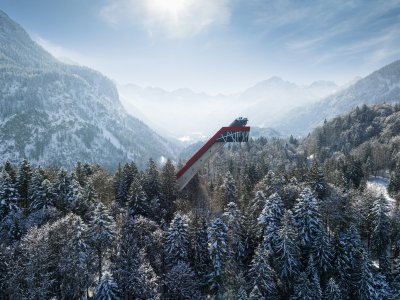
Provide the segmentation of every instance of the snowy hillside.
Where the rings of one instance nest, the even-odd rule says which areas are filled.
[[[17,162],[24,157],[29,158],[31,162],[43,165],[63,165],[71,168],[77,160],[100,164],[110,169],[115,169],[121,161],[134,160],[141,166],[151,157],[158,160],[162,156],[175,157],[174,145],[159,136],[140,121],[127,114],[120,102],[117,90],[112,82],[101,74],[88,68],[62,64],[31,40],[25,31],[4,13],[0,11],[0,153],[1,161]]]
[[[276,129],[285,133],[291,133],[301,135],[306,135],[314,128],[322,123],[325,119],[329,119],[341,114],[349,111],[357,106],[361,106],[365,104],[392,103],[396,103],[400,101],[400,59],[376,71],[347,88],[340,91],[314,104],[301,106],[294,109],[282,117],[277,122]]]

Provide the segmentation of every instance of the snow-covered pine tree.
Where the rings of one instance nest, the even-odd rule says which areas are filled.
[[[368,300],[377,299],[378,294],[375,288],[375,284],[374,277],[372,273],[372,267],[370,258],[366,251],[362,251],[361,256],[359,274],[359,279],[356,286],[359,299]]]
[[[381,273],[379,273],[374,276],[374,281],[376,293],[377,294],[376,299],[380,299],[389,300],[394,298],[398,295],[394,295],[394,294],[386,278],[386,276]]]
[[[249,299],[245,288],[244,287],[240,287],[238,293],[237,298],[236,296],[235,300],[247,300]]]
[[[9,175],[5,170],[0,170],[0,220],[1,220],[11,213],[17,212],[19,210],[18,199],[19,201],[19,196],[18,192]]]
[[[69,190],[66,197],[66,204],[69,210],[82,217],[87,213],[88,213],[90,206],[85,189],[83,188],[75,178],[71,178],[70,183]]]
[[[148,198],[148,199],[159,198],[160,198],[161,192],[161,185],[159,175],[160,177],[159,172],[155,163],[153,159],[150,159],[144,176],[144,182],[143,187],[145,191]]]
[[[112,269],[114,277],[120,289],[122,298],[127,299],[150,299],[156,297],[158,286],[158,280],[152,268],[148,262],[144,252],[139,247],[136,232],[133,230],[138,226],[134,219],[128,214],[121,231],[121,235],[118,240],[117,251]]]
[[[107,271],[105,271],[101,279],[99,284],[96,289],[96,293],[95,298],[97,300],[120,300],[118,286],[114,281],[111,273]]]
[[[200,282],[200,286],[205,286],[206,282],[206,276],[210,273],[211,263],[208,251],[208,242],[207,221],[205,216],[202,213],[200,216],[196,216],[194,220],[190,229],[191,241],[191,257],[190,261],[194,271]]]
[[[175,169],[171,161],[167,160],[166,164],[163,167],[160,175],[161,189],[162,194],[160,200],[160,204],[162,212],[162,216],[167,223],[172,219],[173,215],[173,204],[177,197],[178,191],[176,180]]]
[[[245,247],[243,239],[244,239],[243,224],[243,218],[239,209],[238,208],[236,203],[230,202],[225,209],[223,214],[223,218],[228,229],[228,239],[230,242],[230,247],[237,266],[242,266],[243,261],[245,253]]]
[[[199,288],[199,284],[194,273],[188,263],[183,261],[179,261],[174,265],[173,265],[167,273],[165,280],[167,291],[166,299],[192,299],[194,300],[203,298],[200,293]]]
[[[261,294],[266,298],[273,300],[279,298],[278,295],[276,280],[276,275],[269,262],[270,258],[269,252],[265,250],[262,246],[259,246],[256,251],[251,264],[250,269],[248,273],[248,280],[249,290],[252,287],[257,286]]]
[[[257,285],[255,285],[250,294],[248,299],[251,300],[266,300],[266,299],[262,294],[260,290]]]
[[[58,270],[60,281],[60,291],[63,299],[78,299],[85,295],[93,280],[93,274],[91,269],[92,259],[86,236],[87,231],[87,227],[80,217],[72,214],[70,214],[64,219],[67,226],[66,234],[65,238],[67,242],[62,248],[60,255],[59,267]]]
[[[208,230],[208,234],[209,254],[211,259],[212,265],[212,271],[209,276],[209,280],[210,288],[213,293],[217,298],[223,296],[224,292],[224,286],[226,283],[229,271],[229,266],[230,262],[231,254],[228,244],[229,244],[227,227],[223,221],[219,217],[213,221]]]
[[[294,286],[293,293],[290,298],[292,300],[322,300],[322,291],[320,285],[319,278],[317,272],[314,267],[314,263],[311,255],[310,256],[306,270],[300,274]]]
[[[298,231],[300,244],[304,250],[309,250],[321,230],[322,226],[318,205],[317,201],[309,188],[305,188],[298,199],[294,208],[294,215],[295,225]]]
[[[51,229],[51,225],[47,224],[39,228],[33,227],[23,237],[15,250],[15,255],[11,261],[8,282],[10,299],[49,299],[55,296],[57,263],[51,255],[52,250],[49,241],[49,233]]]
[[[31,212],[43,209],[47,210],[52,207],[54,207],[53,203],[54,199],[54,195],[51,192],[51,184],[49,180],[45,179],[41,170],[40,169],[33,171],[32,175],[31,186],[30,184],[28,196],[30,206],[29,208]]]
[[[123,206],[124,208],[128,199],[128,193],[131,185],[138,172],[136,166],[133,161],[131,164],[127,163],[125,164],[119,177],[119,182],[116,183],[116,188],[115,201],[117,206],[122,208]]]
[[[301,272],[298,278],[297,277],[297,281],[294,285],[293,292],[291,296],[290,295],[290,300],[314,300],[314,295],[311,289],[310,288],[311,282],[310,284],[309,279],[306,272]]]
[[[258,224],[261,237],[265,248],[273,252],[275,247],[275,243],[277,236],[278,232],[284,212],[284,208],[283,203],[280,196],[276,193],[273,193],[268,199],[258,219]]]
[[[317,161],[318,160],[314,160],[312,165],[307,175],[307,182],[313,191],[315,192],[319,199],[323,198],[327,191],[327,186],[324,174],[322,170]]]
[[[219,188],[219,194],[222,206],[226,206],[229,202],[232,202],[237,203],[238,199],[238,193],[236,183],[231,173],[228,171],[223,179],[223,183],[222,184]]]
[[[257,191],[254,198],[250,201],[248,209],[250,216],[252,216],[256,219],[260,214],[266,205],[267,199],[263,191]]]
[[[332,265],[332,261],[333,257],[332,248],[330,237],[324,228],[321,228],[316,237],[312,246],[311,250],[314,260],[315,266],[321,277],[322,276],[327,273],[330,269]]]
[[[12,164],[8,161],[6,161],[4,165],[4,171],[6,171],[10,177],[12,182],[12,183],[16,184],[17,173],[15,169]]]
[[[388,201],[383,194],[378,196],[373,203],[371,213],[372,227],[373,229],[371,237],[371,247],[375,256],[379,258],[381,267],[383,262],[382,260],[387,256],[387,252],[389,244],[390,236],[390,209]]]
[[[177,213],[171,223],[166,236],[165,245],[166,259],[167,265],[172,266],[176,264],[180,261],[188,262],[188,256],[190,244],[188,228],[187,219],[179,213]]]
[[[100,281],[102,275],[103,263],[106,254],[108,250],[111,245],[113,239],[114,229],[114,221],[110,215],[108,211],[102,203],[98,203],[94,210],[90,221],[88,227],[88,233],[87,231],[89,245],[94,249],[95,254],[97,257],[97,273]]]
[[[9,299],[9,292],[8,281],[11,274],[9,274],[10,270],[10,265],[12,262],[12,258],[11,247],[6,247],[4,244],[0,243],[0,299]]]
[[[324,291],[323,298],[325,300],[341,300],[343,299],[341,291],[339,285],[336,283],[334,278],[330,278],[326,286]]]
[[[16,187],[17,185],[18,192],[20,196],[20,206],[22,209],[26,209],[29,207],[28,198],[28,194],[29,186],[31,181],[32,171],[31,167],[29,163],[26,159],[23,159],[20,166],[18,173]]]
[[[141,215],[147,217],[152,214],[148,201],[148,199],[143,189],[139,179],[140,178],[136,177],[133,180],[131,185],[129,189],[128,196],[127,204],[129,211],[129,212],[132,216],[137,215]]]
[[[400,161],[396,163],[396,167],[394,171],[394,172],[391,173],[389,183],[387,189],[390,195],[393,196],[400,192]]]
[[[56,180],[54,181],[52,186],[50,192],[55,195],[54,202],[54,206],[55,204],[56,208],[65,213],[69,211],[69,207],[67,199],[68,199],[68,194],[70,191],[71,179],[69,175],[65,169],[61,167],[59,171],[58,171]]]
[[[291,283],[293,278],[298,274],[300,265],[299,258],[299,248],[297,244],[296,237],[296,233],[292,224],[293,220],[292,214],[290,210],[287,210],[284,214],[282,221],[281,227],[279,229],[277,238],[276,243],[276,256],[278,267],[279,277],[286,282],[288,288]]]

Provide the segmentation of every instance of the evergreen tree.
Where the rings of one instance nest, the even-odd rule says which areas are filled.
[[[120,207],[125,207],[126,204],[128,199],[129,190],[132,183],[138,172],[136,166],[133,162],[129,164],[125,164],[120,175],[120,180],[116,184],[116,190],[115,201],[117,206]]]
[[[316,271],[314,267],[314,263],[312,257],[310,257],[306,271],[301,273],[294,287],[293,295],[289,298],[292,300],[298,299],[301,300],[322,300],[322,293],[318,276]]]
[[[187,263],[183,261],[178,261],[168,272],[166,275],[166,285],[168,290],[166,299],[201,299],[201,295],[199,291],[199,286],[197,281],[195,277],[195,274]]]
[[[165,250],[166,254],[167,264],[171,266],[175,265],[179,261],[188,262],[189,243],[189,239],[188,226],[186,219],[177,213],[171,223],[166,236],[165,246]]]
[[[301,272],[294,286],[294,290],[292,295],[290,296],[290,300],[314,300],[314,295],[312,289],[309,288],[311,284],[308,277],[306,272]]]
[[[219,188],[219,192],[222,206],[226,206],[229,202],[233,202],[236,203],[238,200],[238,193],[235,181],[231,173],[228,171],[225,175],[222,185]]]
[[[55,276],[57,264],[51,254],[52,250],[49,241],[49,233],[51,229],[51,225],[45,225],[39,228],[31,228],[18,245],[15,252],[17,255],[12,259],[9,274],[8,283],[10,295],[10,299],[49,299],[55,296],[56,285],[56,276]]]
[[[113,279],[112,274],[107,271],[105,271],[101,279],[99,284],[96,289],[96,294],[95,299],[98,300],[119,300],[120,298],[117,284],[115,283]]]
[[[375,289],[377,294],[376,299],[380,299],[385,300],[393,299],[397,295],[393,295],[393,293],[386,279],[385,275],[381,274],[383,273],[378,273],[374,278]]]
[[[228,229],[228,239],[230,242],[230,248],[238,266],[241,266],[245,253],[245,246],[243,240],[243,219],[241,214],[237,206],[234,202],[230,202],[225,209],[223,214],[223,218]]]
[[[319,270],[321,276],[322,275],[328,273],[332,265],[332,261],[333,257],[331,241],[329,236],[327,232],[322,228],[318,233],[316,237],[312,246],[311,252],[314,258],[315,267]]]
[[[322,170],[318,164],[317,160],[314,160],[312,165],[307,175],[307,182],[318,197],[318,198],[322,199],[326,193],[327,191],[327,185],[325,179],[324,174]]]
[[[102,276],[103,262],[106,254],[112,242],[114,231],[114,222],[112,218],[106,208],[100,203],[98,203],[93,212],[88,228],[88,234],[89,244],[94,250],[97,257],[97,272],[100,280]]]
[[[208,251],[208,243],[207,222],[205,216],[201,215],[194,220],[191,232],[191,260],[192,266],[194,271],[199,279],[200,279],[201,285],[205,285],[206,281],[205,278],[210,272],[211,263]]]
[[[208,238],[209,244],[209,252],[212,263],[212,271],[209,277],[210,288],[216,296],[217,298],[222,296],[224,293],[224,285],[227,279],[229,262],[231,254],[228,245],[228,231],[226,226],[220,218],[216,218],[213,222],[209,228]]]
[[[280,278],[284,280],[289,284],[294,276],[298,274],[299,269],[300,265],[299,258],[299,250],[298,246],[296,242],[296,234],[292,224],[292,215],[290,210],[285,212],[282,220],[282,224],[278,232],[276,243],[276,256],[278,265],[279,273]]]
[[[20,207],[24,209],[27,209],[29,205],[28,200],[28,192],[32,174],[32,170],[29,163],[25,158],[22,162],[18,172],[17,181],[17,187],[21,202]]]
[[[324,295],[323,299],[326,300],[341,300],[343,299],[339,285],[337,284],[333,278],[330,278],[327,285],[326,286],[324,291]]]
[[[261,293],[257,285],[255,285],[250,294],[248,299],[251,300],[266,300],[266,299]]]
[[[6,246],[1,243],[0,244],[0,299],[8,299],[9,297],[8,288],[9,290],[8,284],[8,280],[10,276],[9,271],[10,273],[10,264],[12,263],[11,248]]]
[[[322,227],[318,205],[317,200],[313,196],[310,189],[306,188],[300,195],[294,208],[294,214],[295,224],[298,231],[300,243],[304,249],[308,249],[312,246]]]
[[[260,234],[263,239],[264,247],[270,251],[274,251],[275,244],[278,232],[284,212],[284,209],[282,201],[280,197],[277,193],[273,193],[268,199],[263,210],[260,215],[258,219],[258,223],[260,228]]]
[[[139,178],[135,177],[137,178],[134,178],[132,183],[129,189],[128,198],[128,206],[129,210],[132,215],[137,215],[137,214],[148,217],[151,213],[150,207],[145,193],[140,183]]]
[[[363,299],[368,300],[377,299],[377,292],[375,288],[375,284],[374,277],[372,273],[372,268],[370,259],[367,253],[364,250],[361,254],[360,269],[359,274],[359,278],[357,286],[357,294],[360,300]]]
[[[371,240],[373,252],[376,256],[380,258],[380,263],[382,262],[382,258],[386,257],[386,253],[388,248],[389,243],[390,223],[390,216],[389,218],[390,210],[389,205],[387,199],[382,195],[375,199],[371,212],[372,226],[373,230]]]
[[[254,198],[253,199],[250,203],[249,208],[249,212],[251,216],[259,216],[262,211],[264,208],[267,202],[267,199],[263,191],[257,191]]]
[[[241,289],[239,289],[237,297],[236,296],[235,300],[247,300],[249,299],[247,295],[246,289],[242,287],[239,288]]]
[[[13,184],[16,184],[17,174],[16,170],[14,168],[10,162],[9,161],[6,161],[5,165],[4,163],[4,171],[6,171],[10,177]]]
[[[176,199],[178,193],[178,189],[177,187],[175,169],[171,161],[169,159],[162,169],[160,177],[161,179],[161,188],[162,196],[160,200],[160,203],[162,211],[163,218],[168,222],[172,219],[173,213],[173,204]]]
[[[33,172],[31,186],[30,184],[28,196],[30,205],[30,210],[35,211],[43,209],[47,210],[54,206],[53,202],[55,195],[51,191],[51,184],[49,180],[45,179],[41,171],[37,170],[38,171]]]
[[[159,175],[160,177],[159,172],[155,163],[153,159],[150,159],[145,174],[143,187],[145,191],[148,198],[149,199],[160,198],[161,194],[161,185]]]
[[[65,239],[68,241],[62,248],[60,255],[59,267],[61,294],[63,299],[78,299],[82,297],[91,285],[93,275],[91,271],[91,266],[92,260],[90,256],[90,250],[86,239],[87,227],[80,217],[70,214],[65,220],[67,227]]]
[[[139,249],[138,236],[134,229],[139,226],[138,222],[129,215],[127,215],[127,218],[124,223],[117,248],[118,249],[113,268],[113,273],[117,283],[121,290],[124,299],[153,299],[157,298],[158,292],[158,279],[147,259],[143,250]]]
[[[84,216],[89,210],[90,206],[85,189],[81,187],[81,186],[78,181],[74,178],[73,177],[70,181],[69,189],[67,194],[66,197],[66,203],[68,210],[72,211],[77,214],[81,216]]]
[[[50,192],[54,195],[55,195],[54,201],[54,205],[61,211],[65,213],[68,211],[70,207],[68,201],[68,195],[70,191],[71,181],[71,179],[66,170],[62,168],[61,167],[57,174],[57,177],[51,188]]]
[[[250,288],[256,286],[257,286],[261,293],[264,297],[272,300],[274,299],[278,299],[278,295],[276,281],[276,276],[274,271],[270,265],[269,261],[270,257],[269,252],[262,248],[263,247],[258,247],[253,258],[249,272],[249,279],[248,281]]]
[[[3,170],[0,170],[0,221],[8,215],[8,214],[17,212],[19,209],[18,203],[19,195],[14,184],[12,182],[11,178],[7,172]]]
[[[74,172],[76,180],[79,182],[80,186],[85,187],[87,180],[88,179],[86,175],[87,175],[80,161],[78,161],[75,166]]]
[[[389,183],[387,189],[389,193],[391,196],[395,196],[400,190],[400,162],[397,162],[395,170],[391,173]]]

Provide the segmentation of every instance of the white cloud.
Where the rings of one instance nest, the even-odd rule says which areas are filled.
[[[66,49],[51,42],[39,36],[34,36],[33,38],[37,44],[38,44],[48,52],[56,58],[61,61],[68,64],[81,65],[83,65],[85,60],[84,59],[81,55],[74,51]]]
[[[152,36],[160,33],[165,35],[169,38],[184,38],[194,36],[214,26],[228,23],[230,18],[231,8],[231,0],[109,0],[108,4],[101,9],[100,14],[104,19],[113,24],[127,24],[140,25]]]

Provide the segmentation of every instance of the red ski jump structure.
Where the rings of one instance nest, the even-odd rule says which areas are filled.
[[[247,118],[237,118],[227,127],[223,127],[215,133],[213,137],[211,137],[207,143],[202,146],[200,150],[195,153],[188,161],[178,172],[176,175],[179,188],[181,190],[185,187],[194,176],[204,165],[210,158],[214,155],[228,142],[248,142],[250,127],[246,126],[247,122]]]

